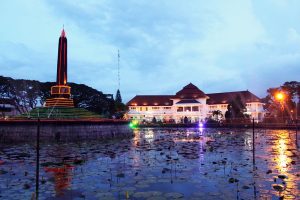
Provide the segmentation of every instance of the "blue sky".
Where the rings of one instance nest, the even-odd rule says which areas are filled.
[[[106,93],[116,93],[117,87],[117,51],[120,49],[121,93],[125,103],[137,94],[174,94],[191,81],[206,93],[243,90],[247,89],[264,98],[267,88],[279,86],[286,81],[300,81],[300,0],[228,0],[224,1],[180,0],[84,0],[2,0],[0,8],[0,23],[2,27],[0,31],[0,75],[44,81],[55,81],[56,71],[58,37],[64,24],[68,40],[68,67],[69,81],[88,85]]]

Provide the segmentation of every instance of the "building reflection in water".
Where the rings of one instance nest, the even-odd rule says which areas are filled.
[[[79,152],[77,151],[80,149],[74,148],[70,148],[70,145],[58,144],[57,145],[53,145],[53,148],[49,148],[47,152],[47,155],[53,158],[54,163],[58,163],[61,165],[57,166],[54,166],[44,167],[44,171],[53,177],[54,181],[54,185],[55,191],[57,196],[63,195],[64,191],[69,188],[71,187],[71,183],[73,175],[74,168],[73,163],[77,161],[79,157],[77,156]]]
[[[145,142],[152,143],[154,140],[154,134],[153,130],[149,130],[144,133],[144,139],[147,141]]]
[[[64,193],[63,192],[63,191],[69,188],[71,184],[72,178],[72,172],[74,168],[73,166],[68,165],[64,165],[60,167],[46,167],[44,168],[45,172],[49,172],[53,174],[56,194],[58,196]]]

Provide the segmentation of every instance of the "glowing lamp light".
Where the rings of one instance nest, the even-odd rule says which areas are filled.
[[[199,122],[198,127],[199,125],[199,129],[201,136],[203,134],[204,124],[201,122]]]
[[[276,99],[280,101],[284,99],[284,94],[280,92],[278,93],[277,93],[275,97],[276,97]]]
[[[138,121],[136,120],[132,120],[129,125],[130,128],[135,129],[138,127]]]
[[[204,126],[202,122],[199,122],[199,127],[202,128],[204,127],[202,126]]]

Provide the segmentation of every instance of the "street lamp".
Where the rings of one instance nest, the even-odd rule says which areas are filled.
[[[279,92],[275,94],[275,99],[279,101],[281,105],[282,115],[282,121],[284,121],[284,120],[283,117],[284,119],[283,111],[284,113],[284,108],[283,103],[285,98],[285,94],[283,92]]]
[[[296,145],[297,149],[299,147],[298,144],[298,123],[297,125],[298,121],[298,103],[300,99],[300,95],[299,93],[295,95],[293,99],[295,101],[296,107],[295,118],[295,122],[296,136],[295,135],[296,141]]]
[[[294,100],[296,105],[295,118],[297,121],[298,117],[298,104],[300,97],[300,95],[298,95],[296,94],[293,99]]]
[[[284,94],[282,92],[278,92],[275,97],[277,97],[275,98],[279,101],[283,101],[284,99]]]

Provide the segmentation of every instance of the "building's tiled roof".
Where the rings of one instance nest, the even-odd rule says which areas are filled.
[[[200,103],[200,102],[194,99],[183,99],[185,100],[181,100],[175,104],[181,104],[194,103]]]
[[[260,101],[262,100],[252,93],[248,91],[236,91],[238,92],[233,92],[215,93],[207,94],[208,97],[209,95],[209,99],[207,100],[207,104],[228,104],[230,101],[235,100],[238,95],[240,96],[243,103],[256,102],[262,102]]]
[[[261,99],[252,93],[248,91],[227,92],[221,93],[216,93],[206,94],[200,90],[194,85],[190,83],[181,90],[174,95],[137,95],[126,104],[129,106],[172,106],[174,102],[170,99],[182,99],[176,104],[193,103],[200,103],[194,99],[197,98],[207,98],[207,104],[228,104],[230,101],[235,100],[238,95],[240,96],[243,103],[256,102],[261,102]]]
[[[173,105],[173,101],[170,99],[175,96],[173,95],[137,95],[126,104],[129,106],[137,106],[135,105],[142,106],[171,106]]]
[[[176,98],[185,99],[192,99],[201,98],[205,98],[207,97],[203,91],[202,91],[197,87],[191,83],[187,85],[183,88],[183,89],[177,92],[175,96]]]

